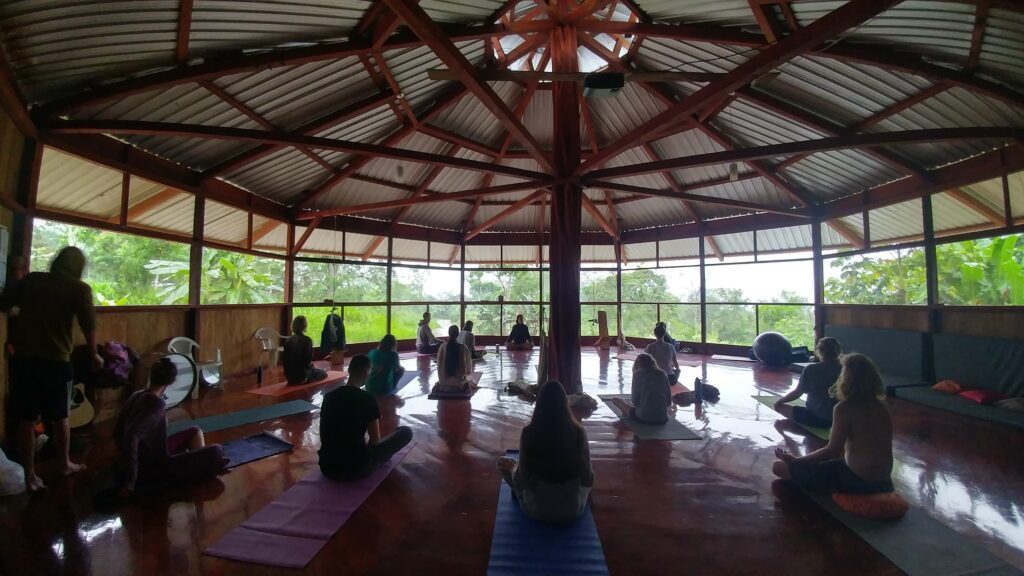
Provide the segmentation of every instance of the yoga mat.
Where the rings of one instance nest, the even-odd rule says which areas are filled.
[[[318,469],[314,471],[239,526],[229,532],[203,552],[208,555],[246,562],[297,569],[304,568],[408,453],[416,443],[410,443],[366,478],[351,482],[337,482],[324,478]]]
[[[1020,571],[931,516],[923,510],[912,505],[903,518],[896,520],[873,520],[851,514],[839,508],[829,495],[807,493],[811,498],[909,576],[998,576],[1021,575]]]
[[[544,524],[527,517],[522,511],[506,482],[502,481],[498,501],[487,576],[531,576],[535,575],[554,576],[607,576],[609,572],[589,503],[582,514],[574,523],[563,525]],[[517,451],[508,451],[507,456],[514,458],[519,457]]]
[[[327,376],[325,379],[305,384],[290,386],[287,382],[246,390],[247,393],[258,395],[273,396],[281,396],[312,388],[324,386],[337,383],[348,377],[348,373],[344,371],[328,371]]]
[[[727,361],[738,362],[753,363],[757,363],[757,360],[748,358],[749,357],[714,354],[711,357],[712,360]]]
[[[637,357],[643,351],[638,351],[636,352],[625,352],[617,354],[615,358],[619,360],[630,361],[635,361]],[[680,367],[684,366],[691,367],[699,367],[703,364],[699,361],[676,358]]]
[[[600,399],[605,402],[627,427],[634,433],[637,438],[644,440],[698,440],[703,438],[672,417],[665,424],[655,425],[640,422],[623,413],[612,403],[612,399],[617,397],[629,400],[629,395],[598,395]]]
[[[468,399],[472,397],[478,389],[480,380],[482,376],[482,372],[474,372],[469,376],[469,380],[475,383],[463,392],[436,392],[432,390],[428,396],[428,399],[442,400],[447,399]]]
[[[418,372],[410,371],[406,371],[402,376],[396,383],[392,394],[395,394],[419,376]]]
[[[436,357],[436,353],[432,354],[422,354],[414,350],[410,351],[399,353],[399,359],[412,359],[422,357],[429,357],[433,358]]]
[[[222,444],[224,454],[229,460],[228,468],[232,468],[271,456],[290,451],[294,445],[268,432],[263,433],[235,440]]]
[[[287,402],[274,404],[240,411],[200,418],[193,420],[178,420],[168,423],[167,428],[168,434],[172,434],[193,426],[197,426],[207,433],[252,423],[259,422],[310,411],[319,408],[315,405],[305,400],[294,400]]]
[[[824,440],[830,440],[830,428],[822,428],[805,425],[794,420],[790,419],[793,423],[798,425],[814,435]],[[774,403],[781,397],[774,395],[754,395],[753,398],[774,411]],[[806,406],[805,401],[801,398],[788,403],[793,406]]]

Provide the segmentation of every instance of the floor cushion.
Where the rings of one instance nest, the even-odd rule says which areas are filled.
[[[903,517],[909,508],[908,504],[902,496],[895,492],[868,495],[846,494],[837,493],[832,495],[834,502],[842,509],[852,514],[872,519],[889,519]]]
[[[974,390],[967,390],[959,393],[958,395],[963,398],[970,400],[982,405],[988,405],[1001,400],[1007,399],[1006,395],[1000,392],[992,390],[976,389]]]

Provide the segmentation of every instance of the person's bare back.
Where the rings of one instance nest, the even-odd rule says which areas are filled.
[[[869,482],[882,482],[889,481],[893,465],[892,448],[892,424],[889,412],[883,401],[875,398],[861,400],[849,400],[838,403],[834,411],[833,434],[839,432],[845,436],[845,460],[847,465],[856,475]]]

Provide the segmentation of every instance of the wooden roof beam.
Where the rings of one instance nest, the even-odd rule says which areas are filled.
[[[976,2],[975,17],[972,33],[971,45],[968,57],[964,67],[965,71],[972,72],[977,68],[980,60],[981,49],[984,39],[989,9],[989,2]]]
[[[465,235],[465,240],[467,241],[480,234],[514,213],[537,200],[540,196],[548,193],[547,190],[539,190],[517,202],[474,228]]]
[[[388,158],[412,162],[438,165],[483,172],[495,172],[519,178],[537,179],[548,177],[542,173],[483,162],[380,145],[287,133],[269,133],[265,131],[212,126],[113,120],[69,120],[56,123],[48,127],[48,132],[58,134],[125,134],[188,137],[254,142],[308,147],[314,149],[329,150],[377,158]]]
[[[307,225],[306,229],[296,242],[292,248],[291,256],[294,256],[300,252],[316,228],[322,223],[322,217],[316,217]]]
[[[860,25],[899,2],[899,0],[852,0],[781,41],[766,48],[719,79],[712,81],[696,92],[686,97],[668,109],[633,129],[603,150],[582,163],[576,173],[581,174],[643,141],[646,135],[656,129],[680,118],[688,118],[713,102],[716,98],[739,89],[763,74],[799,55],[813,49],[838,36],[848,29]]]
[[[173,187],[168,187],[138,202],[134,205],[129,207],[127,211],[127,220],[131,222],[161,206],[177,196],[188,193]]]
[[[261,240],[279,227],[287,225],[283,222],[274,220],[269,220],[252,231],[250,243],[254,244]]]
[[[707,243],[712,252],[712,255],[720,261],[724,261],[724,256],[714,236],[705,236],[704,239]]]
[[[838,219],[826,220],[825,223],[854,247],[860,249],[867,249],[868,245],[865,238],[844,222]]]
[[[861,134],[802,141],[703,154],[641,164],[592,171],[584,176],[584,181],[609,178],[618,178],[662,171],[736,162],[742,162],[795,154],[808,154],[837,150],[929,142],[987,139],[998,140],[1013,140],[1021,137],[1020,129],[995,127],[979,127],[975,128],[947,128]]]
[[[418,131],[429,136],[492,158],[497,157],[500,152],[475,140],[434,125],[424,123],[420,125]]]
[[[550,173],[554,171],[554,166],[533,136],[513,114],[493,89],[475,76],[473,67],[441,27],[429,17],[420,5],[399,0],[384,0],[391,9],[417,34],[448,68],[461,76],[460,80],[481,102],[514,136],[526,149],[542,168]]]
[[[548,187],[553,183],[537,181],[523,182],[450,193],[425,195],[419,197],[339,207],[298,213],[295,217],[296,220],[307,220],[319,217],[335,216],[360,213],[420,204],[450,201],[496,195]]]
[[[947,194],[965,206],[983,216],[993,224],[1000,226],[1005,225],[1005,215],[993,209],[985,203],[962,188],[956,187],[948,190]]]
[[[890,117],[898,114],[943,92],[949,89],[950,85],[944,82],[939,82],[929,87],[922,90],[911,96],[879,111],[849,127],[851,131],[858,132],[873,126]]]
[[[175,56],[178,64],[184,63],[188,60],[190,36],[192,19],[193,5],[193,0],[180,0],[179,6]]]
[[[606,233],[615,240],[619,240],[619,234],[614,225],[609,222],[590,198],[585,193],[582,197],[583,208],[590,214]]]
[[[135,77],[86,90],[40,106],[39,117],[51,119],[69,112],[153,90],[242,73],[344,58],[374,52],[373,40],[361,38],[344,42],[321,44],[306,47],[272,50],[265,52],[233,55],[220,58],[207,58],[195,63],[183,64],[171,69]],[[438,25],[452,43],[508,35],[517,35],[550,31],[554,26],[553,22],[544,19],[506,24],[470,25]],[[412,48],[424,45],[423,41],[412,32],[399,32],[386,40],[380,47],[381,51]]]
[[[668,190],[659,190],[624,184],[616,182],[602,181],[592,181],[589,186],[593,187],[632,193],[649,196],[691,201],[740,208],[756,212],[764,212],[799,218],[811,218],[810,212],[805,209],[793,209],[735,200],[687,193],[679,193]]]

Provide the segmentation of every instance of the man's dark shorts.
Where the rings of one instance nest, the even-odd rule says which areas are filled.
[[[16,357],[11,361],[11,410],[13,415],[21,420],[34,420],[41,416],[44,421],[57,421],[68,417],[73,376],[71,363],[67,362]]]
[[[893,492],[894,488],[891,482],[868,482],[850,470],[843,459],[837,459],[821,462],[792,462],[788,464],[790,475],[793,482],[807,491],[828,494],[836,493],[865,495],[870,494]]]
[[[793,420],[801,424],[808,426],[820,428],[832,428],[832,418],[824,419],[820,417],[811,410],[802,406],[793,406]]]

